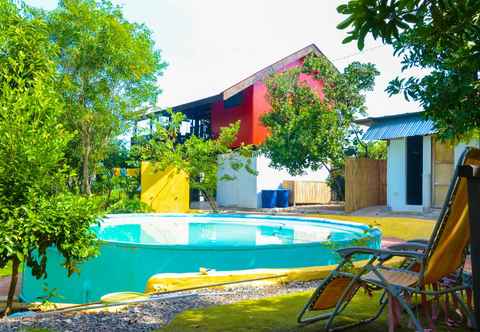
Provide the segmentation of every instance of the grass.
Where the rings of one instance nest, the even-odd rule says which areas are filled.
[[[11,274],[11,261],[10,263],[9,261],[5,267],[0,269],[0,278],[3,277],[10,276]]]
[[[431,220],[412,218],[388,217],[369,217],[357,216],[335,215],[313,215],[316,217],[339,220],[356,222],[377,227],[382,231],[382,237],[392,237],[404,240],[421,239],[429,239],[435,223]]]
[[[11,275],[11,271],[12,267],[11,261],[10,263],[9,261],[5,267],[0,269],[0,278],[6,277]],[[19,267],[19,274],[21,274],[23,270],[23,265],[22,263]]]
[[[244,301],[233,304],[186,311],[180,314],[166,327],[160,330],[166,332],[183,331],[181,332],[198,331],[218,332],[229,331],[274,331],[278,332],[305,331],[323,331],[324,323],[320,322],[305,326],[297,325],[296,317],[310,296],[312,292],[303,292],[251,301]],[[351,304],[339,318],[337,322],[341,324],[354,322],[374,314],[377,306],[379,295],[375,295],[371,298],[363,294],[354,297]],[[351,330],[351,331],[362,332],[387,331],[387,320],[386,309],[377,321]],[[395,331],[413,331],[407,327],[407,321],[401,323],[403,327]],[[440,325],[437,331],[445,332],[450,330]]]
[[[249,301],[244,301],[232,304],[185,311],[177,316],[170,324],[160,331],[207,331],[212,332],[219,331],[276,331],[280,332],[287,331],[324,331],[322,322],[306,326],[299,326],[296,321],[297,314],[303,307],[312,292],[301,292],[287,295]],[[392,237],[405,240],[420,238],[428,239],[434,227],[434,221],[413,218],[348,216],[336,215],[314,215],[317,217],[357,222],[374,226],[380,228],[384,237]],[[378,302],[377,294],[373,299],[360,292],[352,301],[351,305],[347,308],[338,322],[348,323],[364,318],[374,313]],[[385,311],[378,320],[368,325],[353,330],[361,332],[383,331],[388,330]],[[395,331],[412,331],[407,328],[400,328]],[[446,328],[441,327],[437,331],[450,331]]]

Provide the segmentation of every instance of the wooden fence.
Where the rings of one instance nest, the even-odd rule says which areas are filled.
[[[287,180],[283,182],[283,188],[290,190],[289,201],[290,205],[303,204],[324,204],[330,202],[331,198],[331,191],[329,187],[325,182],[319,181],[297,181]]]
[[[345,211],[348,212],[371,206],[386,204],[386,160],[356,159],[346,159],[345,168]]]

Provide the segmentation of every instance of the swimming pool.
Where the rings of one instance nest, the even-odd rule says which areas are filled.
[[[94,230],[101,241],[99,256],[79,265],[80,274],[75,274],[68,278],[65,270],[61,265],[63,260],[53,247],[49,250],[47,266],[48,278],[39,280],[32,277],[28,268],[24,269],[21,296],[27,302],[35,301],[46,293],[45,287],[59,295],[50,300],[54,301],[73,303],[83,303],[97,300],[106,293],[121,291],[143,291],[149,277],[158,273],[198,272],[201,267],[223,271],[241,270],[260,268],[287,268],[330,265],[338,263],[339,258],[334,249],[356,245],[362,245],[376,248],[380,246],[381,231],[360,224],[329,220],[286,216],[203,214],[121,214],[108,216]]]

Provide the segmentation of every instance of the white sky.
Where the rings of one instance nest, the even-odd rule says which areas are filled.
[[[298,0],[294,1],[272,0],[116,0],[112,1],[123,6],[125,15],[128,20],[146,24],[153,32],[157,47],[161,49],[163,57],[169,64],[163,76],[159,80],[159,84],[163,91],[159,99],[159,107],[173,106],[219,93],[230,86],[268,65],[311,43],[315,43],[330,60],[340,69],[352,61],[373,62],[382,74],[377,78],[375,90],[367,94],[368,115],[375,116],[394,114],[421,110],[417,104],[405,101],[402,96],[389,97],[384,90],[389,80],[400,74],[400,59],[393,57],[391,48],[371,40],[366,42],[365,51],[360,53],[354,44],[344,45],[340,43],[346,35],[345,31],[336,30],[336,25],[343,19],[336,11],[336,6],[347,1],[331,0]],[[56,6],[57,0],[26,0],[29,5],[50,9]]]

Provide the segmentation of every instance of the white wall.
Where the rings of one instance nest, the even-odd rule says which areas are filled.
[[[432,143],[431,136],[423,136],[423,189],[422,206],[406,205],[406,138],[390,140],[388,148],[387,165],[387,205],[394,211],[419,211],[431,208],[432,196]],[[466,146],[480,147],[480,143],[477,138],[466,143],[462,142],[454,146],[454,156],[455,166]]]
[[[271,189],[280,189],[284,180],[292,180],[315,181],[325,181],[328,176],[328,171],[323,168],[317,171],[307,170],[303,175],[297,176],[292,176],[285,170],[278,170],[270,167],[270,159],[261,154],[256,159],[257,170],[259,174],[257,178],[257,190],[256,194],[257,198],[257,207],[261,207],[261,191]]]
[[[233,170],[230,164],[230,156],[220,156],[219,160],[218,179],[221,179],[224,174],[234,176],[236,180],[219,180],[217,183],[217,190],[216,197],[218,206],[231,207],[240,207],[255,208],[257,204],[256,190],[257,186],[257,177],[243,168],[238,171]],[[251,167],[256,170],[256,160],[253,158]]]
[[[406,187],[406,163],[406,142],[404,137],[399,139],[393,139],[389,141],[387,152],[387,206],[393,210],[401,210],[405,207]]]
[[[323,168],[317,171],[308,170],[302,176],[292,176],[285,170],[278,170],[270,167],[270,160],[263,155],[252,158],[252,168],[256,170],[258,175],[252,174],[243,169],[238,172],[232,170],[226,156],[220,157],[219,178],[225,174],[235,176],[235,180],[227,181],[219,181],[217,184],[217,202],[219,206],[228,207],[261,208],[261,191],[271,189],[279,189],[284,180],[325,181],[328,176],[327,170]],[[227,160],[223,162],[220,160]]]

